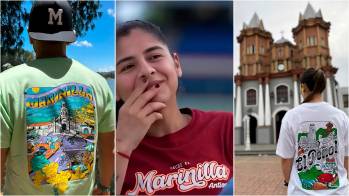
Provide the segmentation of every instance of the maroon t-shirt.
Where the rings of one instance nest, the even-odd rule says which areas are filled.
[[[233,117],[232,113],[224,112],[206,112],[198,110],[185,108],[180,111],[183,113],[190,114],[192,118],[191,122],[184,128],[172,134],[161,137],[152,137],[146,136],[140,144],[131,155],[122,190],[122,194],[130,194],[134,195],[143,194],[195,194],[199,195],[206,194],[219,194],[231,177],[232,179],[233,151]]]

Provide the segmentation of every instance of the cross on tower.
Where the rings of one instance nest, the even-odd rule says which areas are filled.
[[[279,32],[281,33],[281,37],[283,37],[284,33],[284,31],[282,30]]]

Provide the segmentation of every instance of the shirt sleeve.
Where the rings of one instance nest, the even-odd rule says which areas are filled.
[[[102,94],[98,95],[103,97],[99,97],[98,110],[98,129],[99,133],[111,132],[114,131],[115,127],[115,112],[114,97],[109,86],[108,85],[105,79],[103,79],[103,85],[102,83],[101,93]]]
[[[10,146],[13,129],[13,126],[11,122],[12,122],[7,108],[8,104],[8,103],[5,102],[5,98],[6,94],[2,91],[0,91],[0,114],[1,112],[0,118],[1,130],[0,134],[1,140],[1,148],[9,148]]]
[[[283,119],[281,127],[278,141],[277,145],[276,154],[281,157],[287,159],[293,158],[295,154],[295,140],[292,128],[291,127],[289,124],[289,115],[286,114]]]

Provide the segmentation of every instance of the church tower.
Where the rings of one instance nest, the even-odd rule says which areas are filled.
[[[240,34],[237,38],[238,42],[240,45],[240,63],[241,61],[240,71],[241,75],[246,76],[253,76],[259,73],[268,73],[270,69],[269,70],[270,61],[269,54],[273,40],[270,32],[266,31],[264,28],[263,21],[259,18],[257,14],[255,13],[249,23],[250,24],[243,24],[243,28]]]
[[[236,109],[238,113],[237,118],[237,126],[241,128],[242,117],[241,112],[242,114],[242,101],[249,105],[253,107],[253,105],[258,106],[258,116],[256,116],[259,127],[264,125],[264,108],[263,104],[264,100],[263,87],[263,74],[266,74],[270,72],[270,51],[272,46],[273,40],[271,33],[267,31],[264,27],[263,22],[255,12],[248,24],[243,23],[243,28],[240,32],[240,35],[236,38],[240,46],[240,74],[235,76],[235,82],[237,86],[237,107]],[[250,89],[247,93],[250,95],[251,99],[242,100],[243,97],[241,93],[242,88],[242,81],[258,81],[258,88]]]
[[[271,52],[271,62],[270,73],[274,74],[276,73],[280,73],[289,71],[295,68],[295,66],[293,58],[295,54],[296,50],[296,46],[291,43],[292,42],[286,39],[283,36],[273,44]]]
[[[323,20],[322,13],[320,9],[316,12],[309,2],[304,12],[304,14],[300,13],[298,25],[292,29],[293,36],[297,46],[297,50],[295,58],[295,63],[300,67],[306,69],[312,67],[317,68],[321,68],[325,72],[327,80],[326,96],[325,97],[326,101],[331,104],[337,106],[336,92],[331,89],[335,89],[334,80],[334,75],[338,70],[332,66],[331,57],[330,55],[328,37],[329,37],[330,23]]]

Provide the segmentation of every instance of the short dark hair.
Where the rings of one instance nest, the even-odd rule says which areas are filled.
[[[140,29],[151,34],[161,42],[167,46],[169,45],[165,36],[161,30],[158,26],[152,23],[147,21],[137,20],[132,20],[123,23],[116,27],[116,39],[118,39],[124,36],[126,36],[130,34],[131,30],[136,29]]]
[[[306,98],[304,98],[303,104],[312,100],[315,94],[320,93],[322,93],[326,87],[326,80],[324,72],[320,69],[308,68],[310,69],[306,69],[300,78],[300,82],[301,84],[305,84],[311,92]]]

